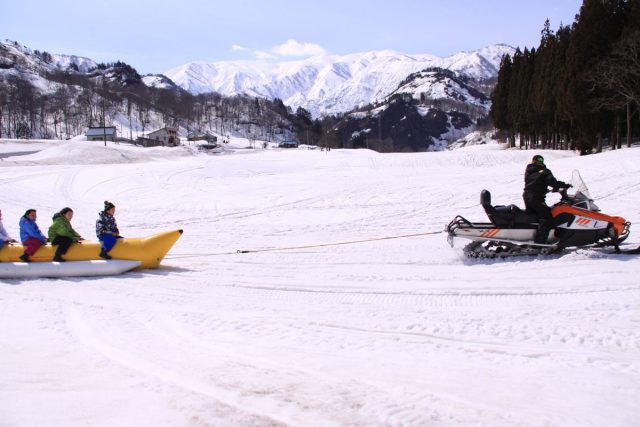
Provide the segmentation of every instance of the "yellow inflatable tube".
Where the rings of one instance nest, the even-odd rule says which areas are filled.
[[[119,239],[109,254],[114,259],[140,261],[140,268],[157,268],[164,257],[182,234],[183,230],[174,230],[140,238],[127,238]],[[78,261],[99,260],[100,242],[92,242],[85,241],[72,245],[63,258],[69,261]],[[0,262],[20,262],[19,258],[24,252],[22,244],[6,244],[0,251]],[[40,248],[30,259],[33,262],[51,262],[55,252],[55,247],[48,243]]]

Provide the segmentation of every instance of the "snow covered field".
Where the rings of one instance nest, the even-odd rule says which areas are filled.
[[[292,250],[239,254],[235,251],[332,243],[440,231],[458,213],[472,220],[485,220],[478,196],[483,187],[491,190],[495,204],[521,203],[523,171],[533,153],[489,144],[444,153],[382,154],[367,151],[243,150],[218,156],[193,153],[189,148],[143,148],[82,142],[17,143],[0,141],[0,206],[8,232],[17,237],[17,221],[27,208],[37,208],[40,227],[47,230],[53,213],[68,205],[75,210],[73,225],[83,236],[94,240],[94,221],[105,199],[116,203],[118,224],[125,236],[142,236],[170,229],[184,228],[184,234],[159,269],[134,272],[116,277],[81,279],[4,280],[0,287],[0,426],[633,426],[640,420],[640,258],[582,249],[542,258],[478,261],[462,258],[462,241],[452,250],[442,234]],[[583,157],[566,152],[543,152],[556,177],[566,179],[578,168],[603,212],[624,217],[634,223],[627,247],[640,245],[640,148]]]

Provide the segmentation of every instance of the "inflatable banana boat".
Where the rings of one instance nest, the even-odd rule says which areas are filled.
[[[122,260],[137,261],[141,264],[136,268],[157,268],[164,257],[182,234],[183,230],[174,230],[140,238],[127,238],[119,239],[109,254],[115,260]],[[70,250],[62,257],[67,261],[79,261],[102,260],[99,256],[101,246],[99,242],[82,241],[71,245]],[[3,247],[0,251],[0,262],[20,262],[19,258],[24,252],[23,246],[19,244],[10,244]],[[30,258],[30,264],[41,262],[51,262],[56,248],[49,243],[39,248],[37,252]]]
[[[104,276],[111,276],[120,274],[136,268],[140,266],[140,261],[120,260],[93,260],[89,261],[49,262],[8,262],[0,263],[0,278],[8,278],[12,279],[29,278],[87,277]]]

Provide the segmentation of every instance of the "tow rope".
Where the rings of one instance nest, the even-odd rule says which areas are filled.
[[[337,242],[331,243],[310,245],[286,247],[245,250],[238,250],[237,253],[254,253],[259,252],[280,251],[311,248],[322,247],[345,245],[377,241],[422,236],[443,233],[444,229],[443,231],[419,233],[403,235],[374,238],[350,241]]]
[[[293,250],[314,248],[335,246],[355,244],[369,242],[396,239],[432,235],[443,233],[445,230],[437,231],[391,236],[381,237],[357,240],[318,244],[285,247],[267,248],[240,250],[233,252],[207,253],[193,254],[182,254],[170,255],[165,258],[169,259],[215,256],[252,253],[267,252],[273,252]]]

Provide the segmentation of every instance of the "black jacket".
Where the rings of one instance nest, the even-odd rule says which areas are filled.
[[[99,238],[103,234],[112,234],[118,237],[119,231],[114,217],[103,211],[98,213],[99,217],[96,223],[96,234]]]
[[[552,173],[543,163],[533,162],[526,166],[525,177],[525,184],[523,196],[526,203],[544,203],[548,191],[548,187],[552,187],[554,192],[562,188],[569,188],[568,184],[558,180],[554,177]]]

